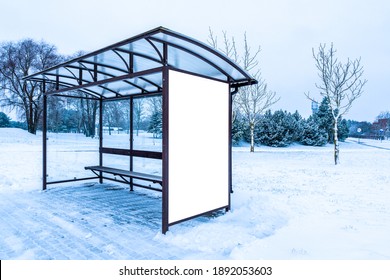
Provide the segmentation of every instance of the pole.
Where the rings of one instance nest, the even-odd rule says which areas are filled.
[[[132,154],[134,142],[134,137],[133,133],[134,127],[133,120],[134,108],[134,99],[132,95],[130,98],[130,114],[129,118],[130,126],[129,128],[130,132],[130,140],[129,138],[130,144],[130,152],[131,150],[130,157],[130,171],[133,171],[133,158]],[[130,181],[130,191],[133,191],[133,179],[131,176]]]
[[[103,141],[103,100],[101,97],[99,100],[99,166],[103,166],[103,155],[102,151]],[[103,182],[103,176],[102,172],[99,172],[99,183],[102,184]]]
[[[46,84],[44,80],[42,85],[43,97],[43,109],[42,130],[42,158],[43,162],[42,167],[42,190],[46,190],[47,186],[47,96],[45,92],[46,90]]]
[[[228,140],[227,138],[228,144],[228,174],[229,194],[229,209],[227,210],[230,210],[230,194],[233,193],[232,178],[232,122],[233,118],[232,113],[232,109],[233,95],[231,92],[230,86],[229,89],[229,104],[228,115],[229,113],[228,120]]]
[[[162,74],[163,85],[162,86],[162,147],[162,210],[162,233],[164,234],[168,231],[169,223],[169,217],[168,213],[169,207],[169,169],[168,171],[169,165],[168,163],[169,159],[169,87],[169,80],[168,57],[168,47],[166,43],[164,43],[163,48],[163,54],[164,64]]]

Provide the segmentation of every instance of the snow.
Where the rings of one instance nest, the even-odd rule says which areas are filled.
[[[233,180],[232,209],[229,213],[219,212],[172,226],[166,235],[161,234],[161,193],[135,188],[135,192],[129,192],[125,185],[111,182],[100,185],[95,181],[83,181],[57,185],[49,185],[47,191],[41,191],[42,156],[40,135],[32,135],[20,129],[0,128],[0,259],[219,259],[273,259],[282,260],[301,259],[305,260],[318,259],[390,259],[390,141],[365,140],[349,139],[341,145],[341,164],[334,166],[332,158],[332,145],[321,147],[309,147],[295,144],[285,148],[256,147],[256,153],[249,153],[249,147],[242,145],[233,149]],[[98,139],[90,139],[77,134],[49,134],[49,177],[55,179],[88,176],[92,175],[84,170],[83,166],[96,163],[96,152]],[[142,132],[137,140],[140,145],[154,145],[156,150],[161,149],[161,140],[151,138]],[[140,162],[138,168],[148,168],[153,173],[161,173],[159,165]],[[113,142],[120,143],[127,135],[115,135]]]

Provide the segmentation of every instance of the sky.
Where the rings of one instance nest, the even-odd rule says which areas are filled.
[[[240,50],[246,32],[249,45],[254,50],[260,46],[259,63],[262,75],[271,90],[275,91],[281,100],[270,109],[274,110],[283,109],[291,112],[298,110],[305,119],[311,112],[311,103],[303,93],[308,93],[317,100],[322,100],[315,84],[320,83],[311,50],[317,50],[321,43],[329,45],[333,43],[340,61],[360,58],[364,69],[364,78],[368,80],[362,96],[356,100],[345,119],[373,122],[380,112],[390,110],[390,93],[387,85],[390,77],[390,33],[390,0],[329,0],[325,1],[309,0],[242,0],[238,1],[226,0],[199,0],[195,1],[163,0],[70,0],[64,1],[42,0],[1,0],[0,7],[2,14],[0,18],[0,42],[20,40],[26,38],[45,41],[56,46],[61,54],[70,55],[80,51],[90,52],[157,27],[162,26],[207,43],[209,28],[222,40],[222,31],[226,31],[229,37],[234,37]]]

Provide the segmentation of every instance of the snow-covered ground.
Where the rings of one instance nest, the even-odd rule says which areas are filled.
[[[94,181],[83,181],[55,186],[50,185],[47,191],[41,191],[41,137],[32,135],[18,129],[0,128],[0,259],[288,259],[390,259],[390,141],[362,140],[360,144],[353,138],[341,144],[341,165],[335,166],[332,159],[332,146],[320,147],[307,147],[298,145],[282,148],[257,147],[255,153],[249,153],[249,147],[235,147],[233,153],[233,178],[232,211],[199,218],[173,226],[166,235],[161,235],[161,201],[159,193],[138,189],[130,193],[126,186],[112,182],[101,185]],[[69,175],[78,177],[91,174],[83,170],[83,166],[96,163],[97,140],[74,134],[51,134],[49,138],[49,179],[65,179]],[[137,139],[139,147],[146,144],[159,150],[162,143],[141,133]],[[139,169],[147,167],[157,175],[161,171],[158,163],[138,162]],[[121,145],[126,135],[113,135],[111,140]]]

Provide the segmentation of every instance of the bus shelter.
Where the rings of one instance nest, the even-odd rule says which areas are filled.
[[[232,157],[231,153],[232,95],[241,87],[258,83],[249,74],[220,52],[194,39],[162,27],[159,27],[136,36],[25,77],[30,83],[39,84],[43,94],[43,191],[48,185],[83,180],[112,180],[128,184],[132,191],[134,186],[141,187],[162,192],[162,232],[165,233],[171,225],[208,213],[223,209],[230,210],[230,197],[232,186]],[[84,166],[92,175],[76,179],[72,174],[66,174],[69,179],[47,180],[47,123],[48,99],[52,96],[59,96],[63,98],[80,98],[88,100],[94,100],[99,103],[99,121],[98,130],[99,140],[98,159],[95,165]],[[135,99],[161,96],[162,126],[162,146],[161,151],[138,149],[134,146],[134,126],[133,115]],[[128,146],[112,147],[105,145],[103,130],[104,104],[118,100],[129,100],[130,125]],[[161,161],[161,174],[151,174],[134,166],[135,158],[145,158]],[[120,168],[110,165],[110,161],[105,159],[106,154],[127,158],[129,165],[125,168]]]

